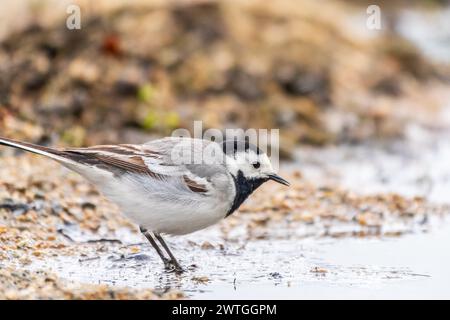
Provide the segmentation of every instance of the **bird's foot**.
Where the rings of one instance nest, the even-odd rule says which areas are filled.
[[[165,268],[168,272],[172,273],[173,272],[179,274],[180,274],[186,271],[181,267],[177,261],[175,261],[167,259],[167,260],[164,261]]]
[[[168,270],[172,269],[173,267],[170,259],[164,258],[163,261],[165,269]]]

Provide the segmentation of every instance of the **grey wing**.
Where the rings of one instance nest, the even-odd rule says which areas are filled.
[[[214,175],[227,173],[222,165],[214,165],[194,164],[188,161],[179,162],[174,154],[177,148],[189,146],[192,150],[194,155],[200,154],[206,144],[211,142],[195,139],[165,138],[140,145],[125,144],[119,145],[104,145],[85,148],[68,149],[64,150],[66,156],[80,163],[106,170],[129,180],[139,180],[139,184],[147,187],[153,192],[159,192],[165,189],[171,189],[165,191],[202,195],[206,195],[211,188],[211,179]]]
[[[143,145],[143,148],[158,152],[158,157],[151,157],[144,159],[145,163],[152,171],[163,174],[170,175],[193,175],[193,176],[207,179],[217,174],[226,174],[226,169],[224,163],[224,154],[219,144],[205,140],[185,138],[170,137],[149,142]]]
[[[202,186],[207,190],[214,190],[219,193],[224,194],[229,194],[233,188],[234,183],[224,164],[225,160],[221,145],[207,140],[184,138],[170,137],[148,142],[142,146],[156,151],[160,154],[158,158],[153,157],[145,159],[146,164],[152,171],[171,176],[182,175],[192,191],[202,190]]]

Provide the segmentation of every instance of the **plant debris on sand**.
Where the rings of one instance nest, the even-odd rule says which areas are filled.
[[[174,292],[162,295],[158,295],[149,289],[118,288],[104,285],[98,285],[74,283],[59,278],[54,275],[44,271],[38,271],[34,272],[7,267],[0,270],[0,299],[34,299],[60,299],[107,300],[142,299],[146,300],[153,299],[177,299],[182,297],[182,293]]]

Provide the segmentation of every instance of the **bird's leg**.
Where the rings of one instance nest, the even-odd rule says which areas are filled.
[[[140,228],[141,233],[147,238],[147,239],[154,248],[160,257],[163,262],[166,269],[170,269],[171,262],[170,261],[170,260],[165,257],[162,251],[159,247],[156,242],[153,238],[152,236],[145,228],[141,227]]]
[[[170,262],[175,268],[177,272],[182,272],[184,271],[180,264],[179,264],[177,260],[174,256],[170,250],[168,246],[160,234],[156,233],[154,233],[154,234],[156,238],[161,244],[171,259]]]

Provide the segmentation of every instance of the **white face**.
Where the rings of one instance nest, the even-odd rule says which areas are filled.
[[[226,157],[227,167],[233,175],[237,176],[239,169],[243,174],[247,179],[258,178],[267,178],[271,175],[276,174],[272,167],[268,156],[264,153],[257,154],[254,150],[249,149],[245,151],[239,151],[234,154],[234,157],[228,156]]]

